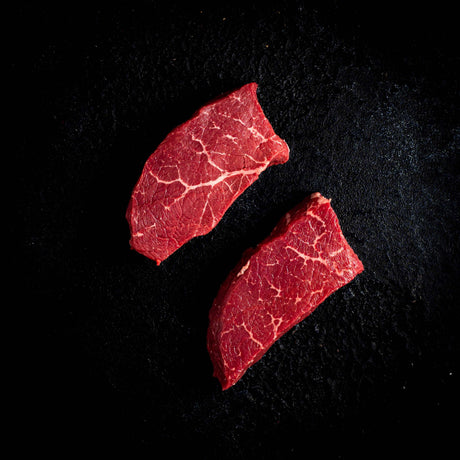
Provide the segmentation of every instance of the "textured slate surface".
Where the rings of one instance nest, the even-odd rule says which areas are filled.
[[[35,449],[144,449],[153,453],[166,446],[171,454],[184,447],[206,459],[302,458],[320,451],[323,458],[347,458],[442,451],[454,445],[458,376],[459,185],[458,152],[460,136],[458,70],[453,15],[441,5],[400,11],[391,2],[372,10],[355,3],[326,2],[203,7],[137,2],[110,7],[73,5],[16,7],[11,17],[16,33],[9,69],[13,71],[15,156],[17,180],[14,196],[16,218],[9,220],[8,230],[20,238],[21,257],[17,258],[23,354],[20,360],[22,401],[20,434]],[[291,145],[291,161],[268,171],[237,200],[214,231],[187,244],[160,266],[128,249],[128,228],[124,215],[129,196],[146,158],[167,133],[211,98],[250,81],[258,81],[260,102],[275,131]],[[311,316],[283,337],[232,389],[222,393],[212,371],[205,345],[208,311],[221,282],[246,248],[259,242],[288,209],[315,190],[331,199],[346,237],[365,265],[365,272],[322,304]]]

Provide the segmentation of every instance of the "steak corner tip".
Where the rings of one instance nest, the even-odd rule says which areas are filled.
[[[192,238],[206,234],[216,226],[232,203],[270,166],[289,161],[289,147],[273,130],[257,99],[257,83],[251,82],[206,104],[187,121],[172,130],[149,157],[133,190],[126,214],[131,234],[130,245],[136,251],[160,263]]]
[[[210,310],[207,337],[207,347],[214,369],[214,375],[220,382],[223,390],[228,389],[240,380],[249,367],[260,360],[273,343],[289,330],[313,312],[317,306],[336,290],[348,283],[364,270],[363,265],[343,236],[337,217],[328,200],[318,193],[311,195],[285,215],[267,238],[254,249],[246,252],[221,286]]]

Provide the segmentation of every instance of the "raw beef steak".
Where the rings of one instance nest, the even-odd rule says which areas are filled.
[[[130,244],[132,248],[154,260],[159,264],[180,247],[194,237],[208,233],[216,226],[226,211],[239,195],[258,178],[259,174],[269,166],[286,162],[289,157],[289,149],[286,143],[276,135],[269,121],[265,116],[257,99],[257,83],[250,83],[211,102],[197,111],[192,118],[170,132],[147,161],[132,194],[126,215],[130,228],[131,235]]]
[[[316,192],[284,216],[268,237],[254,249],[247,250],[239,263],[223,283],[210,311],[207,341],[208,350],[214,367],[214,374],[219,380],[224,390],[232,386],[241,378],[248,368],[262,357],[269,347],[287,331],[306,317],[329,295],[350,281],[363,270],[363,265],[344,238],[336,215],[330,205],[330,201]]]

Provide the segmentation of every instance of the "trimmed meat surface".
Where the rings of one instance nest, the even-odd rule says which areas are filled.
[[[289,147],[273,130],[257,99],[257,83],[250,83],[209,103],[196,112],[192,118],[170,132],[149,158],[133,191],[126,214],[131,233],[130,247],[159,264],[192,238],[209,233],[219,222],[228,208],[245,189],[250,186],[267,167],[286,162],[289,158]]]
[[[239,263],[223,283],[210,310],[207,346],[214,369],[214,376],[218,378],[224,391],[239,381],[250,366],[259,360],[276,340],[314,311],[316,307],[335,291],[351,281],[365,268],[342,234],[338,219],[328,200],[316,192],[284,216],[268,237],[254,249],[247,250]]]

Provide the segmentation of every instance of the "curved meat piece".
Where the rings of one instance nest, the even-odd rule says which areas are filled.
[[[147,161],[132,194],[126,215],[130,228],[131,235],[130,244],[133,249],[154,260],[159,264],[180,247],[194,237],[208,233],[217,225],[228,208],[245,189],[250,186],[267,167],[286,162],[289,157],[289,149],[286,143],[276,135],[269,121],[265,116],[257,99],[257,83],[250,83],[217,99],[204,106],[189,120],[171,131]]]
[[[239,263],[223,283],[209,313],[209,325],[207,337],[207,346],[214,368],[214,374],[219,380],[224,391],[235,384],[252,364],[259,360],[276,340],[307,316],[332,293],[349,282],[365,268],[343,236],[337,217],[328,200],[316,192],[284,216],[269,236],[254,249],[247,250]]]

